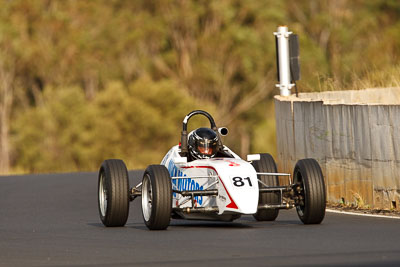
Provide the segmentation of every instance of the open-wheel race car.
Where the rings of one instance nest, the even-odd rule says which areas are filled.
[[[286,173],[278,173],[274,158],[269,154],[256,154],[248,155],[245,161],[227,147],[222,144],[221,137],[229,132],[226,128],[217,128],[213,118],[208,112],[196,110],[190,113],[184,118],[180,144],[172,147],[164,157],[160,165],[151,165],[146,168],[142,182],[130,189],[127,169],[123,161],[116,159],[105,160],[100,167],[98,183],[98,202],[100,217],[103,224],[108,227],[125,226],[129,212],[129,202],[141,196],[143,218],[146,226],[152,230],[160,230],[165,229],[169,226],[171,218],[180,219],[233,221],[244,215],[253,215],[257,221],[272,221],[276,219],[280,209],[296,208],[300,220],[305,224],[320,224],[325,216],[326,201],[325,184],[321,169],[316,160],[312,159],[302,159],[297,162],[294,169],[293,177]],[[199,128],[188,134],[187,125],[189,121],[195,115],[202,115],[208,118],[211,128]],[[287,185],[280,186],[278,176],[287,176]]]

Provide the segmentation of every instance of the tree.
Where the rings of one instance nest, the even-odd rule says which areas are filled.
[[[0,164],[3,171],[9,168],[37,171],[96,169],[100,161],[107,157],[128,157],[133,168],[142,167],[163,155],[170,145],[175,143],[183,115],[196,108],[206,109],[214,115],[218,124],[229,127],[231,134],[223,141],[243,156],[249,152],[274,152],[272,98],[278,91],[275,86],[275,45],[273,33],[278,25],[286,25],[300,36],[302,80],[298,83],[301,91],[344,88],[370,80],[379,85],[389,84],[389,76],[398,76],[400,3],[394,0],[315,1],[245,1],[237,0],[215,1],[202,0],[152,1],[147,0],[47,1],[0,0]],[[192,125],[199,125],[208,122],[200,121]]]
[[[13,87],[14,75],[12,68],[12,66],[7,67],[4,63],[0,61],[0,100],[1,98],[0,107],[0,170],[0,174],[8,174],[10,167],[10,152],[9,135],[10,119],[13,99],[14,89]]]

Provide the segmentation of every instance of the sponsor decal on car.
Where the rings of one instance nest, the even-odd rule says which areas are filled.
[[[173,187],[180,191],[195,190],[203,190],[203,186],[199,186],[201,185],[195,181],[195,180],[188,177],[187,179],[173,179],[172,182]],[[174,164],[172,160],[171,160],[168,165],[168,170],[172,178],[173,177],[186,177],[188,176],[181,171],[180,171],[178,167]],[[197,196],[193,199],[200,205],[202,205],[203,201],[203,196]],[[175,193],[173,193],[173,197],[175,197],[178,195]]]
[[[228,160],[224,158],[215,158],[211,160],[218,161],[224,161],[230,164],[229,165],[229,166],[233,166],[235,167],[240,166],[240,164],[230,160]]]

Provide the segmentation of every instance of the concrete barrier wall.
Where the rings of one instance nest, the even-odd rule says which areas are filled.
[[[400,88],[388,88],[386,89],[371,89],[356,91],[345,91],[299,94],[299,98],[292,96],[287,97],[275,96],[275,105],[277,133],[278,167],[280,171],[292,173],[296,161],[303,158],[315,158],[320,164],[324,174],[328,193],[328,201],[335,203],[341,202],[350,203],[377,208],[400,208]]]

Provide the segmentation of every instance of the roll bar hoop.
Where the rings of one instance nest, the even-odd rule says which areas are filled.
[[[180,145],[181,150],[180,155],[183,156],[187,156],[188,151],[188,147],[187,140],[188,142],[187,135],[188,135],[187,130],[187,124],[190,118],[196,115],[202,115],[208,118],[212,130],[214,130],[218,135],[218,130],[216,126],[215,122],[213,118],[208,112],[201,110],[195,110],[191,112],[184,118],[183,123],[183,125],[181,135],[181,147]],[[219,137],[219,146],[222,147],[221,139]]]

